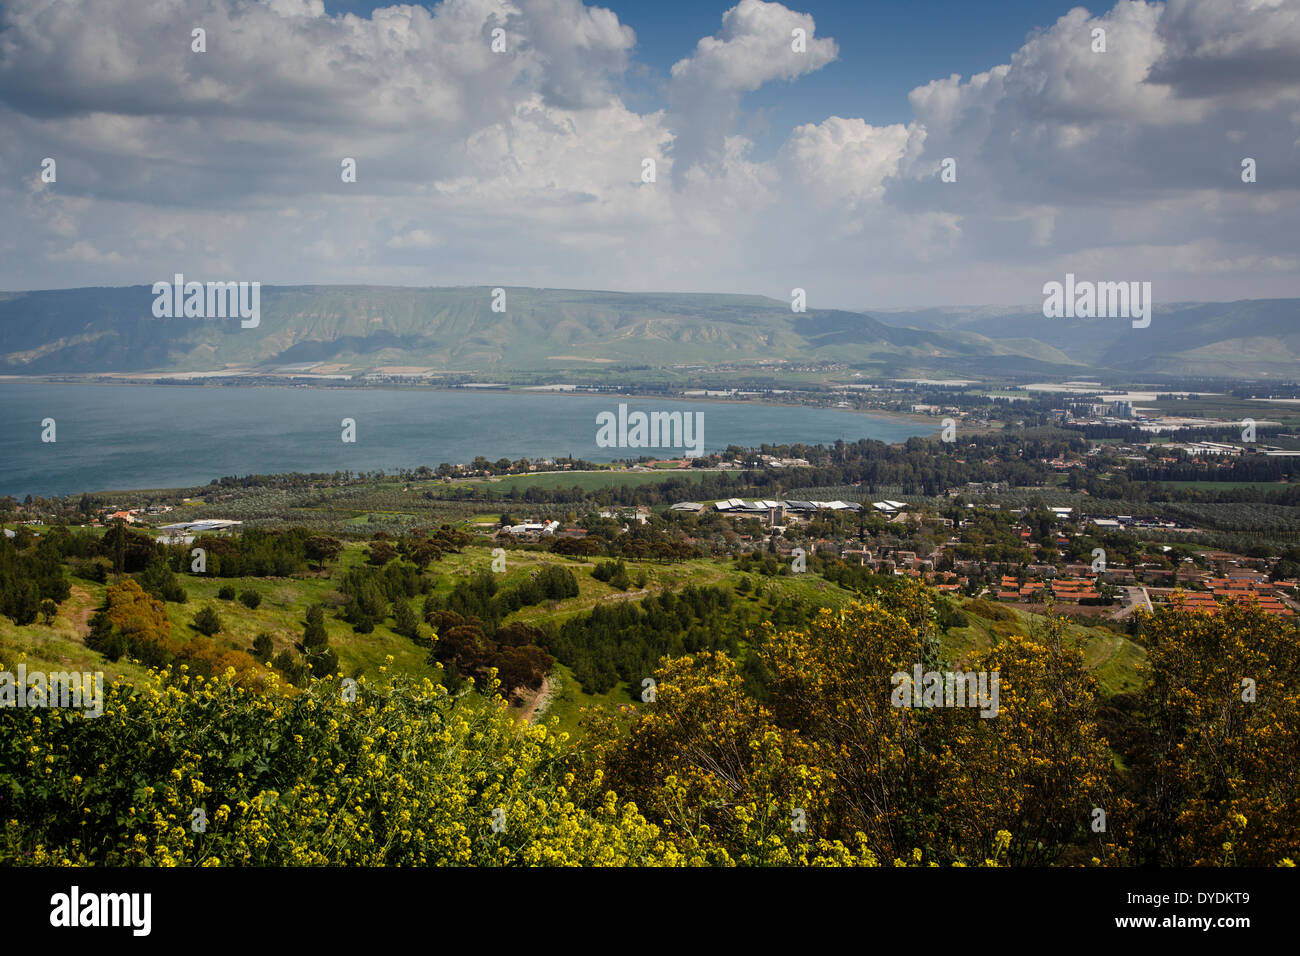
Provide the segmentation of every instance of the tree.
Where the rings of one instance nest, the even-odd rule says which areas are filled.
[[[394,619],[394,630],[399,634],[419,643],[419,620],[409,603],[404,597],[399,597],[393,603]]]
[[[205,605],[195,616],[192,623],[193,627],[201,633],[209,637],[219,632],[222,628],[221,620],[216,610],[211,605]]]
[[[454,663],[458,673],[468,676],[481,676],[486,670],[495,648],[486,638],[479,626],[462,624],[448,628],[445,632],[440,632],[430,654],[430,663],[446,664]]]
[[[1070,845],[1092,843],[1091,853],[1102,854],[1087,826],[1092,807],[1108,806],[1109,753],[1096,725],[1092,679],[1078,650],[1061,646],[1064,622],[1054,621],[1036,638],[1011,636],[957,668],[945,661],[933,628],[933,593],[918,585],[902,582],[883,606],[852,605],[841,614],[823,611],[809,629],[780,632],[764,645],[763,658],[772,674],[772,707],[779,724],[793,728],[828,755],[822,770],[837,781],[830,809],[832,833],[845,837],[860,830],[877,856],[899,857],[914,847],[930,847],[940,860],[978,862],[986,857],[1000,830],[1024,836],[1006,851],[1014,863],[1049,865]],[[917,664],[924,672],[945,675],[957,672],[1000,676],[998,709],[994,715],[972,707],[915,708],[897,705],[895,673],[911,674]]]
[[[306,664],[310,666],[312,674],[317,677],[321,677],[335,674],[338,669],[338,658],[336,653],[330,646],[325,624],[323,606],[314,604],[307,612],[303,640],[301,646]]]
[[[259,633],[253,642],[252,647],[253,657],[260,663],[271,661],[273,653],[273,642],[271,636],[265,633]]]
[[[146,592],[162,600],[177,603],[186,603],[188,597],[187,592],[176,575],[167,565],[163,557],[155,556],[141,574],[139,578],[141,586]]]
[[[52,624],[54,619],[57,614],[57,606],[53,600],[47,598],[41,601],[40,608],[40,613],[44,619],[44,623],[48,626]]]
[[[220,600],[234,601],[237,595],[236,589],[233,585],[225,584],[220,587],[217,596]]]
[[[122,520],[118,518],[105,533],[101,542],[101,553],[114,559],[114,569],[119,573],[134,573],[145,569],[149,563],[158,554],[158,544],[152,537],[129,529]]]
[[[814,768],[814,752],[794,734],[777,726],[771,713],[745,693],[744,682],[728,655],[710,653],[664,660],[656,673],[655,703],[638,708],[636,720],[626,731],[598,719],[591,730],[598,764],[610,790],[633,802],[671,837],[690,834],[701,840],[710,859],[762,864],[788,862],[804,839],[790,824],[796,808],[814,823],[822,818],[828,802],[828,779]]]
[[[1300,804],[1282,794],[1293,794],[1300,774],[1300,643],[1294,623],[1230,601],[1213,614],[1162,607],[1155,615],[1142,615],[1148,678],[1140,694],[1137,744],[1127,757],[1133,767],[1133,798],[1122,810],[1136,818],[1124,835],[1140,861],[1167,866],[1275,866],[1286,859],[1300,863]]]
[[[544,649],[531,645],[502,648],[494,657],[493,664],[498,670],[498,676],[504,696],[510,697],[519,687],[537,691],[554,666],[554,659]]]
[[[286,649],[276,656],[272,662],[273,666],[284,675],[285,679],[296,686],[302,686],[306,681],[307,672],[303,660],[291,651]]]
[[[369,547],[368,564],[382,567],[397,557],[397,551],[393,544],[386,540],[377,540]]]
[[[323,569],[325,564],[337,558],[343,549],[342,543],[337,539],[329,536],[319,535],[312,535],[304,544],[304,552],[306,557],[317,564],[318,569]]]
[[[820,612],[807,626],[783,629],[767,626],[754,642],[761,667],[740,669],[729,654],[713,652],[663,658],[657,666],[655,703],[640,708],[629,731],[591,737],[595,754],[603,754],[608,789],[632,800],[667,831],[706,832],[730,858],[763,863],[798,851],[788,840],[790,812],[801,808],[818,838],[866,848],[875,859],[912,858],[914,850],[934,862],[974,864],[1000,857],[1023,866],[1116,855],[1088,826],[1093,807],[1113,807],[1110,754],[1095,717],[1094,686],[1080,651],[1061,645],[1065,626],[1057,620],[1031,639],[1013,635],[955,668],[945,660],[933,626],[932,593],[903,580],[865,602]],[[998,695],[978,697],[971,683],[972,703],[922,708],[897,701],[898,674],[911,675],[917,665],[927,674],[984,676],[979,690],[987,696],[991,674],[1001,675]],[[761,683],[763,703],[748,689]]]
[[[246,589],[239,594],[240,602],[250,609],[256,609],[260,604],[262,599],[260,593],[251,589]]]
[[[571,570],[558,565],[548,565],[537,572],[534,582],[543,597],[550,600],[561,600],[566,598],[579,596],[579,587],[577,581]]]
[[[418,571],[423,572],[430,563],[441,558],[442,551],[433,541],[426,539],[421,539],[410,546],[407,557],[416,567]]]
[[[307,649],[316,649],[328,643],[328,635],[326,629],[323,609],[322,605],[316,604],[308,609],[304,628],[303,647]]]
[[[496,631],[495,638],[498,644],[503,647],[519,647],[541,643],[544,634],[538,628],[516,621],[504,625]]]
[[[162,602],[143,591],[134,579],[127,578],[107,589],[105,604],[91,619],[91,632],[86,641],[88,646],[103,653],[111,662],[128,653],[147,665],[164,664],[170,659],[171,623]]]

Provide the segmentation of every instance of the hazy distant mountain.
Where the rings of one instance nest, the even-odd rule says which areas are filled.
[[[885,322],[936,332],[973,332],[999,341],[1033,339],[1062,352],[1071,360],[1098,370],[1143,372],[1168,376],[1188,375],[1294,379],[1300,376],[1300,299],[1263,299],[1218,303],[1156,303],[1149,328],[1133,329],[1129,321],[1121,319],[1050,319],[1043,317],[1041,305],[1021,308],[993,307],[875,312]]]
[[[492,290],[483,287],[423,288],[368,286],[263,287],[259,326],[243,329],[238,319],[155,318],[149,286],[0,293],[0,372],[33,374],[208,371],[231,367],[271,370],[282,366],[326,362],[350,372],[397,366],[452,371],[552,371],[567,369],[837,361],[880,374],[955,373],[977,375],[1101,372],[1294,378],[1300,370],[1300,300],[1257,300],[1229,303],[1158,305],[1149,328],[1136,330],[1124,319],[1044,319],[1040,308],[982,308],[863,313],[825,309],[793,314],[787,303],[759,296],[700,294],[651,294],[507,288],[505,313],[492,311]]]
[[[237,319],[154,318],[149,286],[44,291],[0,295],[0,372],[39,374],[108,371],[201,371],[233,366],[273,367],[325,361],[353,371],[395,366],[456,370],[536,370],[762,362],[774,360],[841,361],[898,373],[1002,363],[1045,369],[1071,364],[1068,357],[1040,343],[995,341],[976,332],[915,330],[887,325],[860,313],[822,310],[793,314],[788,304],[759,296],[695,294],[646,294],[507,288],[505,313],[492,312],[492,290],[485,288],[420,288],[349,286],[262,287],[260,325],[245,330]]]

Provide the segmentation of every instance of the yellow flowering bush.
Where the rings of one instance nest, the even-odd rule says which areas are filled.
[[[497,701],[472,703],[452,696],[443,687],[399,677],[383,688],[362,685],[350,703],[337,680],[316,681],[302,694],[256,693],[235,683],[233,671],[212,679],[158,669],[136,688],[117,682],[105,689],[104,715],[90,719],[75,711],[0,710],[0,862],[11,864],[204,865],[675,865],[698,861],[671,844],[631,806],[609,793],[596,802],[580,803],[560,759],[563,740],[544,727],[519,726]]]
[[[753,699],[735,663],[722,653],[662,660],[657,675],[656,702],[639,710],[629,729],[594,722],[591,751],[612,790],[633,797],[653,822],[703,848],[709,861],[746,864],[885,863],[900,865],[1039,865],[1058,862],[1068,847],[1112,863],[1114,849],[1089,829],[1093,808],[1109,806],[1111,758],[1094,716],[1094,685],[1079,651],[1062,646],[1059,621],[1037,637],[1012,636],[964,664],[963,670],[1001,672],[1000,711],[992,720],[967,707],[916,708],[893,706],[893,673],[948,669],[934,637],[931,591],[903,582],[889,594],[818,615],[807,627],[766,631],[754,637],[768,679],[766,703]]]
[[[1125,805],[1125,814],[1135,820],[1126,837],[1138,855],[1164,865],[1284,866],[1300,852],[1300,630],[1293,620],[1272,616],[1255,607],[1226,602],[1213,615],[1193,610],[1162,610],[1144,620],[1144,634],[1149,646],[1141,708],[1151,741],[1134,768],[1134,795]]]

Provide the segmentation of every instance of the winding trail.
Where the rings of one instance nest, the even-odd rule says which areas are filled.
[[[542,703],[547,700],[551,692],[550,678],[544,678],[538,690],[525,695],[519,713],[519,719],[525,723],[531,723]]]
[[[73,584],[71,588],[71,594],[76,598],[78,605],[84,605],[73,615],[72,622],[75,630],[83,640],[90,635],[90,619],[96,611],[96,603],[89,591],[83,587]]]

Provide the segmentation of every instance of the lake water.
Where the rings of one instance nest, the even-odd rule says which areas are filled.
[[[601,395],[565,395],[506,391],[341,389],[278,387],[214,387],[0,383],[0,495],[54,496],[91,491],[195,486],[223,476],[293,472],[373,471],[471,461],[479,454],[490,460],[571,456],[597,462],[648,455],[678,458],[672,449],[597,448],[597,414],[627,403],[629,411],[703,412],[705,452],[719,451],[732,444],[752,448],[764,443],[828,443],[866,438],[895,442],[937,430],[926,425],[835,409],[718,402],[689,402]],[[356,420],[356,443],[341,441],[343,418]],[[42,420],[55,419],[55,443],[42,442]]]

